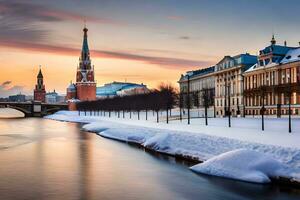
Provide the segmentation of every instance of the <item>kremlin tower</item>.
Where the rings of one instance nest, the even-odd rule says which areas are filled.
[[[36,101],[45,102],[45,98],[46,94],[45,86],[43,82],[43,75],[41,69],[41,68],[40,66],[39,72],[37,76],[37,83],[34,90],[34,101]]]
[[[96,83],[94,79],[94,68],[91,64],[90,54],[88,44],[87,34],[88,30],[85,26],[82,32],[84,32],[82,49],[80,58],[79,59],[79,65],[77,68],[76,78],[76,82],[75,84],[71,83],[69,87],[67,89],[67,100],[71,103],[68,105],[70,105],[70,109],[74,110],[75,108],[73,104],[73,106],[71,105],[70,104],[75,101],[89,101],[96,100]]]

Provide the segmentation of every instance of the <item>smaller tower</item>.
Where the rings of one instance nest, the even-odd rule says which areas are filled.
[[[67,100],[76,99],[76,95],[77,97],[76,92],[76,85],[72,83],[72,82],[71,80],[69,87],[67,89],[67,98],[66,96]]]
[[[46,94],[45,86],[43,82],[43,75],[41,69],[41,65],[39,68],[39,72],[37,76],[37,84],[35,85],[34,94],[34,101],[38,101],[45,102],[45,98]]]

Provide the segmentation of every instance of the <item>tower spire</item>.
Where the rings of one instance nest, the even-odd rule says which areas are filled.
[[[274,34],[272,34],[272,38],[270,42],[271,42],[271,45],[275,45],[276,44],[276,40],[275,39]]]
[[[77,70],[76,82],[93,82],[94,80],[93,68],[92,67],[90,58],[90,54],[88,44],[88,38],[87,34],[88,30],[86,26],[84,26],[83,31],[84,32],[83,39],[83,43],[82,47],[81,56],[79,60],[79,66]]]
[[[86,26],[86,23],[84,26],[83,33],[84,31],[83,42],[81,57],[81,60],[84,60],[89,59],[89,51],[88,42],[88,38],[87,34],[88,30]]]
[[[41,65],[39,65],[39,72],[37,77],[39,78],[43,78],[42,72],[41,69]]]

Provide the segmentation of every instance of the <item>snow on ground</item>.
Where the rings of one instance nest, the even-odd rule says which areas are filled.
[[[244,149],[239,149],[227,152],[214,157],[204,162],[191,167],[191,170],[200,173],[217,176],[240,180],[257,183],[267,183],[271,182],[270,178],[282,177],[291,175],[289,171],[286,166],[276,160],[256,151]]]
[[[148,121],[145,121],[145,114],[141,112],[140,117],[141,120],[137,120],[137,114],[132,115],[132,119],[129,119],[129,113],[127,113],[124,120],[121,113],[119,118],[113,113],[110,119],[106,112],[106,117],[94,116],[79,116],[77,112],[65,111],[61,111],[53,115],[48,116],[45,118],[63,121],[86,123],[83,127],[86,130],[95,132],[102,136],[127,142],[133,142],[139,144],[157,151],[174,155],[189,157],[203,161],[207,160],[224,153],[239,149],[245,149],[258,152],[265,158],[273,159],[288,167],[287,173],[285,177],[293,176],[294,179],[300,180],[300,133],[296,131],[300,130],[300,123],[299,119],[293,119],[293,128],[294,132],[291,134],[287,132],[287,119],[266,119],[265,132],[260,131],[260,119],[246,118],[232,118],[232,128],[227,128],[227,118],[216,118],[209,119],[209,126],[204,126],[204,119],[195,119],[191,120],[191,125],[187,125],[185,121],[170,121],[170,125],[164,122],[156,123],[155,115],[150,112],[148,114]],[[248,162],[254,164],[259,156],[249,153]],[[234,175],[228,175],[228,177],[234,178]],[[232,167],[239,168],[238,164]],[[268,179],[260,179],[264,182]],[[273,163],[266,160],[266,163]],[[255,170],[255,166],[250,169]],[[160,116],[161,120],[164,117]]]

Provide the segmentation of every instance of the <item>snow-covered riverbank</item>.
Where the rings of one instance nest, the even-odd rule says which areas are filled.
[[[241,165],[230,165],[230,162],[218,162],[219,167],[228,168],[232,167],[231,170],[225,170],[223,174],[217,174],[212,171],[205,171],[202,166],[200,172],[215,175],[238,179],[253,182],[268,182],[267,178],[258,179],[257,176],[261,175],[272,178],[278,176],[278,169],[280,168],[280,176],[300,180],[300,133],[295,131],[291,134],[286,133],[285,128],[282,124],[286,124],[286,119],[266,119],[266,124],[269,124],[270,130],[263,133],[259,130],[260,119],[233,119],[233,128],[227,128],[225,124],[225,119],[209,119],[210,126],[201,125],[195,121],[193,125],[187,125],[178,121],[173,121],[169,124],[161,123],[155,123],[153,119],[149,121],[124,119],[114,116],[110,118],[106,117],[92,116],[78,116],[77,112],[62,111],[45,118],[63,121],[88,123],[82,127],[86,130],[95,132],[102,136],[127,142],[133,142],[154,150],[172,155],[192,158],[201,161],[205,161],[221,155],[225,153],[239,149],[243,149],[241,156],[246,158],[248,154],[250,159],[243,159],[249,162]],[[249,169],[249,164],[259,158],[263,158],[266,162],[256,162],[259,164],[251,167],[251,173],[258,173],[251,176],[245,176],[242,178],[227,173],[234,172],[238,166],[240,173],[248,173],[242,168]],[[204,167],[211,169],[216,162],[206,162]],[[296,118],[293,124],[295,129],[300,126],[300,121]],[[253,151],[257,152],[263,156],[253,156]],[[235,162],[240,157],[233,153]],[[277,167],[271,167],[274,163],[278,163]],[[196,166],[193,170],[197,171]],[[266,158],[270,159],[269,163]],[[257,123],[257,128],[254,127]],[[233,158],[229,157],[229,160]]]

